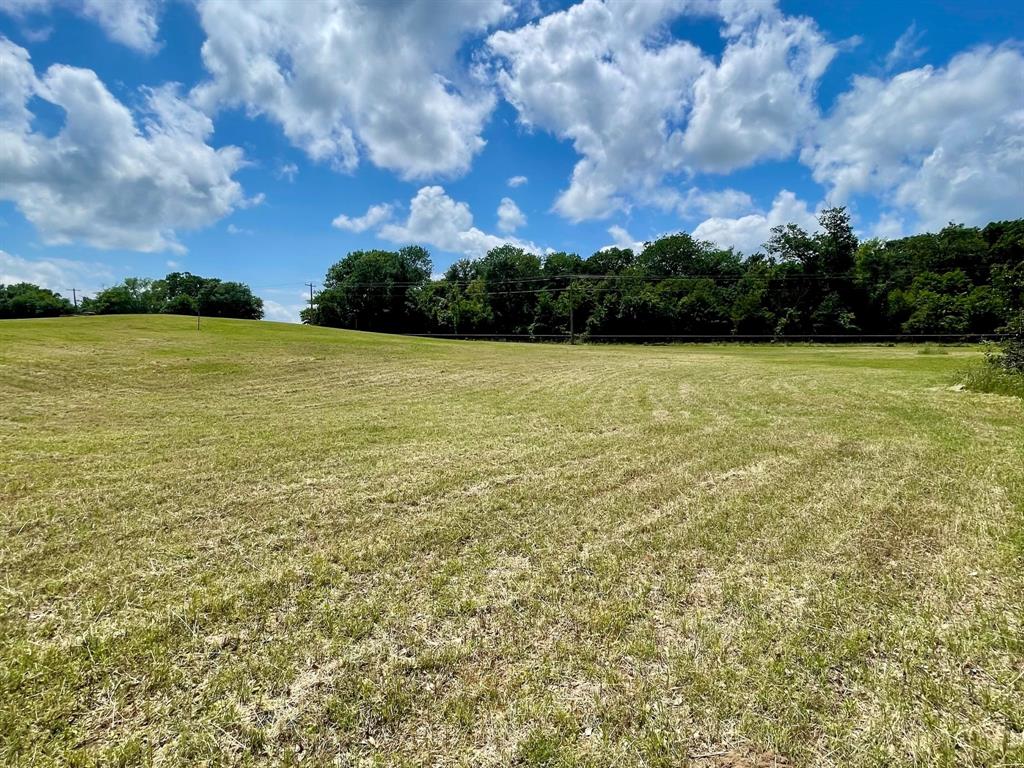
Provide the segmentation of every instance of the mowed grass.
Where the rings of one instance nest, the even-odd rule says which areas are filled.
[[[263,323],[164,317],[100,317],[0,322],[0,765],[19,765],[742,766],[1008,766],[1024,761],[1024,407],[1021,399],[954,390],[957,372],[980,356],[972,347],[921,355],[915,347],[555,346],[424,340]]]

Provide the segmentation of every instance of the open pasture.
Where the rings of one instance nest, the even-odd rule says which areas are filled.
[[[1020,399],[953,390],[957,372],[980,355],[974,348],[831,346],[567,346],[438,341],[254,322],[162,317],[109,316],[0,323],[0,763],[7,765],[120,765],[757,766],[1006,766],[1024,761],[1024,410]]]

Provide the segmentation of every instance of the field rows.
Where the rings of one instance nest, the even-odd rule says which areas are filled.
[[[111,318],[0,323],[0,607],[0,762],[13,765],[121,764],[560,765],[1013,765],[1024,759],[1024,416],[1019,399],[953,391],[957,371],[978,357],[971,347],[928,356],[913,347],[621,347],[491,344],[396,338],[262,323],[211,320],[198,334],[185,317]]]

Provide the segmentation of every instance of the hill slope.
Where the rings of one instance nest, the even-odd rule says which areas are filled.
[[[908,347],[568,347],[433,341],[262,323],[165,317],[99,317],[0,323],[0,606],[0,763],[30,765],[166,760],[166,764],[353,763],[365,757],[387,765],[752,765],[787,759],[797,765],[989,765],[1021,756],[1024,721],[1024,522],[1024,417],[1019,400],[950,390],[955,372],[978,353],[961,348],[930,356]]]

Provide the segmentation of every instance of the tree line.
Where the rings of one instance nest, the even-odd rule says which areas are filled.
[[[329,268],[321,290],[301,316],[306,323],[381,332],[544,337],[571,334],[595,338],[637,335],[760,336],[919,334],[967,335],[997,332],[1021,313],[1024,306],[1024,219],[991,223],[982,228],[951,224],[940,231],[891,240],[872,239],[860,242],[853,231],[848,212],[842,207],[823,210],[813,234],[792,223],[774,227],[762,249],[749,257],[681,233],[647,242],[641,250],[606,248],[587,257],[561,252],[540,256],[507,244],[493,249],[480,259],[456,261],[440,279],[433,279],[430,255],[423,247],[352,252]]]
[[[0,318],[48,317],[78,313],[97,314],[138,314],[159,313],[201,315],[211,317],[258,319],[263,318],[263,303],[246,284],[203,277],[186,272],[173,272],[161,279],[127,278],[121,283],[101,290],[91,297],[84,297],[77,307],[65,297],[53,291],[28,283],[0,286]]]

